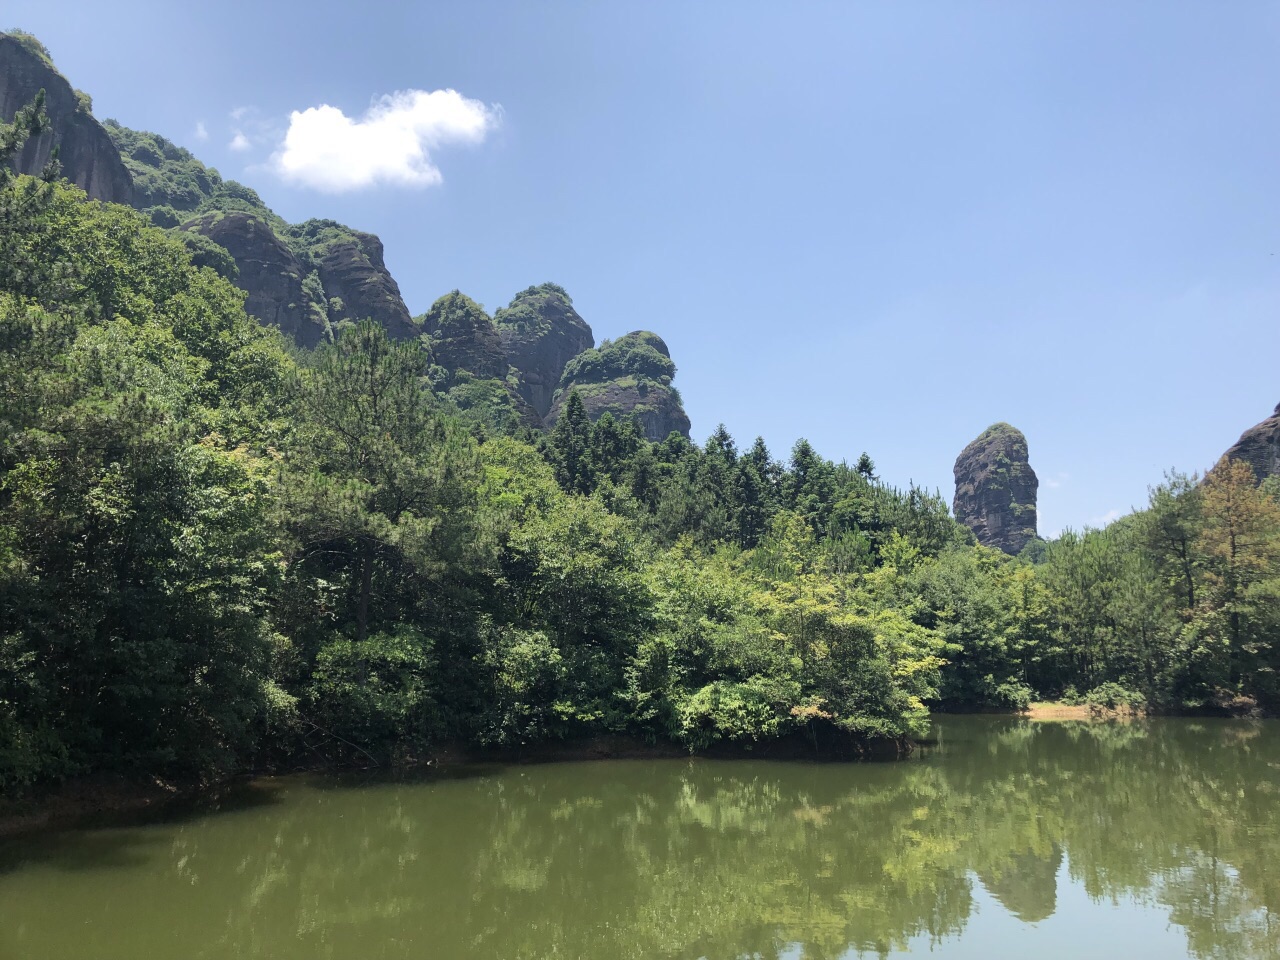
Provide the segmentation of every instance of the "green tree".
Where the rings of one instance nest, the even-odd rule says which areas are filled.
[[[594,488],[595,477],[592,467],[591,447],[592,443],[592,426],[580,394],[572,389],[551,435],[551,449],[554,453],[557,480],[565,491],[586,494]]]
[[[1280,506],[1258,486],[1251,468],[1245,461],[1223,459],[1205,478],[1201,493],[1204,520],[1197,544],[1204,558],[1209,595],[1203,617],[1224,617],[1230,682],[1233,687],[1255,687],[1259,670],[1274,672],[1276,644],[1272,637],[1258,630],[1259,620],[1255,603],[1269,592],[1259,587],[1280,575]]]
[[[322,346],[299,382],[298,399],[303,420],[297,445],[288,462],[290,523],[299,542],[294,562],[336,572],[348,586],[347,614],[357,640],[365,640],[374,621],[397,620],[398,612],[430,593],[450,563],[463,563],[476,545],[472,522],[480,468],[473,444],[457,426],[440,416],[422,382],[428,357],[417,341],[392,342],[378,323],[366,321],[344,331],[335,344]],[[375,597],[387,602],[383,612],[374,607]]]

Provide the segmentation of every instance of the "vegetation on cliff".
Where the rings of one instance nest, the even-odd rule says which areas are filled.
[[[551,425],[557,421],[571,393],[578,393],[590,420],[598,420],[606,414],[637,420],[647,438],[655,441],[664,439],[673,432],[689,437],[690,424],[677,391],[671,384],[677,370],[665,342],[651,331],[637,331],[578,354],[566,365],[546,421]]]
[[[542,418],[548,416],[565,368],[574,358],[595,345],[592,330],[574,308],[572,300],[564,288],[553,282],[527,288],[516,295],[508,306],[497,311],[494,318],[507,358],[517,374],[517,390]]]

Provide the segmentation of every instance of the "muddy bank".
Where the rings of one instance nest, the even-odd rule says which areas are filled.
[[[1111,708],[1092,704],[1067,704],[1056,702],[1033,703],[1018,715],[1037,721],[1075,720],[1094,721],[1130,721],[1144,718],[1148,715],[1146,711],[1128,707]]]

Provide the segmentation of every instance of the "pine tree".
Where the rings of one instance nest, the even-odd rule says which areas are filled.
[[[591,459],[592,425],[581,397],[575,388],[570,394],[551,434],[551,446],[555,453],[556,479],[563,489],[573,493],[588,494],[594,489],[595,481]]]
[[[1224,457],[1206,477],[1201,492],[1204,522],[1197,544],[1207,566],[1212,607],[1226,616],[1230,656],[1230,679],[1236,685],[1258,666],[1258,658],[1270,651],[1271,638],[1258,636],[1254,626],[1249,595],[1252,588],[1280,575],[1280,505],[1256,485],[1256,478],[1248,463]]]
[[[313,369],[300,385],[300,401],[306,417],[300,448],[292,463],[292,519],[301,544],[300,560],[322,557],[342,571],[349,581],[357,640],[367,637],[379,577],[419,579],[432,573],[449,558],[457,559],[469,537],[469,524],[479,468],[472,442],[460,428],[440,416],[422,380],[427,366],[427,354],[417,341],[393,343],[379,324],[366,320],[343,333],[337,343],[319,349]]]

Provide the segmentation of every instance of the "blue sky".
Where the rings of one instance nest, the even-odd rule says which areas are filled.
[[[743,446],[760,433],[779,456],[801,435],[834,460],[870,452],[885,480],[939,487],[950,500],[954,456],[993,420],[1008,420],[1026,433],[1040,484],[1041,533],[1099,523],[1140,504],[1167,467],[1200,471],[1280,400],[1280,124],[1280,5],[1274,2],[798,3],[87,3],[10,2],[5,23],[37,33],[73,84],[93,94],[96,116],[161,133],[258,191],[287,220],[326,216],[378,234],[412,313],[456,286],[493,310],[530,283],[561,282],[600,339],[647,327],[668,340],[696,439],[723,421]],[[377,99],[396,92],[455,90],[471,129],[434,114],[418,130],[427,153],[401,161],[371,136],[375,156],[342,157],[336,180],[315,174],[334,158],[304,156],[300,174],[280,170],[286,133],[313,152],[326,127],[291,126],[291,115],[359,124]],[[340,182],[364,161],[375,164],[364,187]]]

